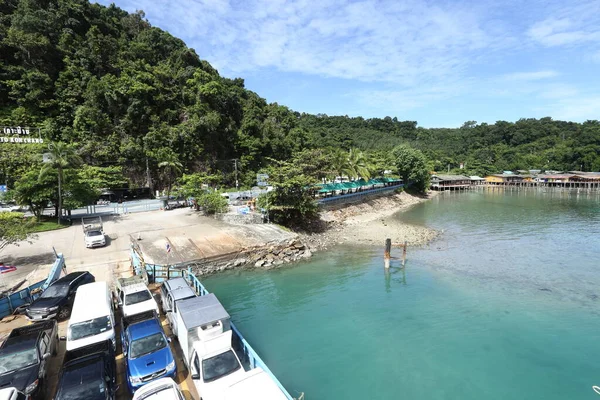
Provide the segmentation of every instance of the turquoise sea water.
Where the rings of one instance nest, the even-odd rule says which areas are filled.
[[[467,193],[442,195],[397,217],[405,221],[445,230],[440,240],[423,249],[409,249],[406,271],[395,268],[385,274],[382,257],[383,249],[341,247],[316,255],[311,261],[278,270],[233,272],[204,279],[207,288],[215,292],[230,312],[235,323],[291,393],[306,392],[306,399],[600,399],[590,388],[600,382],[600,197],[531,191],[526,193]]]

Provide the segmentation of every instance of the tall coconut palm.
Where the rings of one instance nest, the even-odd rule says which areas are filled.
[[[361,178],[367,181],[371,178],[371,167],[368,161],[363,152],[354,148],[349,151],[347,158],[347,171],[348,175],[354,178]]]
[[[55,170],[57,172],[58,180],[58,195],[57,222],[60,224],[62,213],[62,187],[64,183],[64,170],[69,168],[78,166],[82,164],[82,160],[73,147],[63,142],[50,142],[48,145],[48,158],[44,162],[44,164],[40,172],[40,177]]]
[[[331,153],[330,164],[333,172],[335,176],[334,177],[338,176],[341,178],[346,173],[348,165],[348,153],[341,149],[336,149]]]
[[[168,184],[167,191],[167,202],[169,199],[172,187],[173,180],[176,176],[180,175],[183,167],[175,156],[167,159],[159,163],[158,167],[162,169],[164,175],[167,179]]]

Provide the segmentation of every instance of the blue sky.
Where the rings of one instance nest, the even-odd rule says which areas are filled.
[[[301,112],[370,117],[395,116],[402,120],[415,120],[424,127],[456,127],[468,120],[491,123],[500,120],[550,116],[555,119],[581,121],[600,118],[600,1],[596,0],[408,1],[363,0],[359,1],[319,0],[169,0],[117,0],[115,4],[128,11],[143,10],[151,23],[182,39],[204,59],[210,62],[225,77],[244,77],[246,86],[271,102],[277,102]]]

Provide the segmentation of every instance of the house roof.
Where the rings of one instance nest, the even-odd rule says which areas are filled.
[[[564,179],[573,177],[576,175],[568,174],[551,174],[547,175],[539,175],[538,177],[542,179]]]
[[[436,174],[431,177],[433,178],[435,177],[442,181],[454,181],[471,180],[471,178],[463,175],[442,175]]]
[[[479,176],[470,176],[470,179],[473,180],[484,180],[486,179]]]
[[[499,177],[504,178],[524,178],[520,175],[510,174],[492,174],[491,176]]]

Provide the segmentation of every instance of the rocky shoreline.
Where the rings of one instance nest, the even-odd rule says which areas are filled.
[[[383,246],[385,239],[390,238],[395,243],[407,242],[409,246],[425,246],[441,233],[426,227],[409,225],[390,217],[399,212],[405,211],[416,204],[426,201],[438,193],[419,196],[403,192],[389,196],[373,199],[363,203],[347,206],[338,210],[321,211],[322,232],[316,233],[300,233],[296,238],[270,242],[263,246],[250,247],[234,254],[225,255],[217,259],[211,259],[195,265],[193,270],[200,276],[233,269],[270,269],[309,258],[316,252],[340,244]]]
[[[312,255],[312,250],[299,237],[289,240],[277,241],[271,242],[264,246],[259,246],[245,249],[244,251],[230,255],[220,260],[207,260],[201,263],[196,263],[193,269],[195,273],[201,276],[227,270],[245,268],[249,269],[253,268],[268,269],[276,268],[284,264],[295,262],[304,259],[309,259]]]

